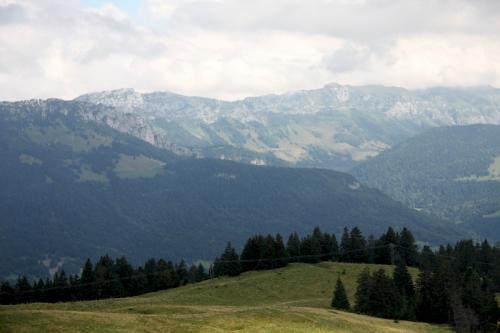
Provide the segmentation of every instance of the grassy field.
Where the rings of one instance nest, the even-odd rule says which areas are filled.
[[[329,304],[336,279],[339,275],[343,280],[351,302],[355,291],[355,281],[358,274],[366,265],[338,263],[322,263],[317,265],[293,264],[279,270],[246,273],[237,278],[222,278],[167,291],[153,293],[137,297],[96,301],[52,304],[34,304],[0,307],[0,332],[186,332],[337,332],[341,333],[424,332],[451,332],[448,327],[408,322],[397,322],[331,310]],[[372,270],[383,266],[369,265]],[[386,266],[387,271],[391,271],[390,267]]]

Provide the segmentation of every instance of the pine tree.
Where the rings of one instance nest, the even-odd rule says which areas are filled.
[[[145,262],[144,267],[144,272],[146,276],[147,282],[147,290],[150,291],[155,291],[159,289],[158,277],[157,270],[157,263],[155,258],[150,258]]]
[[[43,279],[40,278],[36,283],[36,280],[33,284],[33,288],[32,301],[37,302],[43,302],[44,300],[44,291],[45,285]]]
[[[333,259],[333,243],[332,238],[330,234],[325,232],[326,233],[322,233],[322,235],[320,239],[320,245],[321,261],[328,261]]]
[[[494,332],[496,328],[499,317],[499,313],[498,304],[495,298],[495,294],[490,287],[490,284],[487,279],[482,279],[478,273],[469,267],[465,273],[461,284],[462,296],[461,300],[464,306],[471,309],[478,319],[478,327],[481,332]]]
[[[183,286],[181,285],[185,285],[188,281],[188,268],[184,260],[182,259],[179,263],[175,265],[175,272],[178,282],[179,280],[178,285]],[[241,270],[241,268],[240,267],[238,273],[239,274]]]
[[[262,264],[261,268],[264,269],[272,269],[276,267],[276,262],[275,257],[276,259],[275,248],[275,241],[273,236],[271,235],[267,235],[264,239],[263,243],[262,244],[262,252],[261,256],[262,260]]]
[[[399,237],[392,227],[389,227],[386,233],[381,236],[378,243],[380,247],[375,250],[375,262],[379,264],[393,264],[394,254],[394,250],[398,243],[398,239]]]
[[[286,250],[284,245],[282,236],[278,233],[275,238],[274,245],[274,252],[276,263],[276,267],[283,267],[287,266],[288,263]]]
[[[351,260],[351,243],[350,238],[349,231],[347,227],[344,227],[343,233],[341,238],[340,249],[339,248],[340,256],[340,261],[345,262],[350,262]]]
[[[334,308],[344,310],[350,310],[350,306],[344,286],[341,279],[340,280],[340,276],[337,280],[331,305]]]
[[[126,258],[123,256],[115,259],[115,267],[114,271],[117,278],[123,286],[123,293],[119,296],[127,296],[128,292],[131,288],[130,284],[131,282],[131,278],[134,272],[133,268],[128,262]]]
[[[406,266],[416,266],[417,262],[418,254],[417,245],[416,247],[415,239],[411,232],[407,228],[403,228],[400,234],[399,238],[398,251],[399,255],[404,262]]]
[[[367,259],[367,263],[373,264],[374,262],[375,264],[375,259],[376,255],[375,254],[375,250],[378,245],[378,241],[374,238],[373,234],[370,234],[367,240],[366,247]]]
[[[370,272],[367,266],[360,274],[357,280],[357,287],[355,295],[355,311],[361,313],[367,313],[370,308],[370,295],[372,287],[372,280]]]
[[[181,283],[180,279],[177,275],[174,268],[172,263],[168,262],[163,259],[159,259],[155,266],[155,275],[154,279],[155,283],[155,290],[163,290],[176,287]]]
[[[139,267],[131,279],[130,289],[129,294],[132,295],[139,295],[144,293],[148,291],[148,281],[145,273],[143,268]]]
[[[249,238],[245,244],[241,254],[241,264],[243,272],[257,269],[259,261],[261,258],[261,246],[258,235],[253,237]]]
[[[214,275],[218,277],[226,275],[229,276],[238,276],[241,272],[241,265],[238,254],[237,254],[235,249],[232,247],[230,242],[228,242],[222,255],[214,261],[213,267]]]
[[[419,276],[417,280],[416,295],[416,316],[419,321],[429,322],[433,316],[431,312],[432,311],[429,306],[433,301],[433,291],[431,271],[429,270],[420,270]]]
[[[354,227],[351,231],[349,238],[350,246],[350,250],[351,252],[349,256],[351,262],[361,263],[362,262],[367,262],[366,241],[362,234],[360,228]]]
[[[85,300],[94,299],[95,297],[95,286],[94,286],[96,279],[93,265],[88,257],[83,267],[82,272],[80,279],[80,284],[78,288],[78,295],[79,299]]]
[[[96,293],[98,298],[120,297],[124,295],[124,289],[122,284],[115,271],[115,265],[114,261],[107,254],[99,259],[95,266],[95,271],[97,287]]]
[[[0,304],[14,304],[15,300],[15,291],[14,289],[8,281],[3,281],[0,285]]]
[[[422,249],[422,250],[418,258],[418,262],[420,270],[424,270],[429,271],[433,270],[436,266],[436,256],[429,246],[425,245]]]
[[[15,302],[18,303],[26,303],[31,301],[30,299],[32,288],[32,287],[28,280],[26,276],[22,275],[24,276],[19,276],[16,281],[15,288]]]
[[[188,283],[194,283],[198,281],[198,269],[196,265],[192,264],[189,269],[188,272]]]
[[[408,271],[403,259],[398,259],[393,275],[394,284],[400,296],[400,304],[399,306],[400,312],[398,316],[399,319],[415,319],[415,291],[412,278]]]
[[[207,275],[205,267],[200,263],[197,268],[198,270],[198,275],[197,273],[198,279],[196,282],[199,282],[205,280],[207,277]]]
[[[316,263],[320,261],[321,255],[321,248],[320,243],[318,239],[309,235],[302,240],[300,250],[302,256],[302,262],[311,263]]]
[[[339,248],[339,246],[335,234],[331,234],[330,237],[330,244],[331,260],[336,261],[338,261],[340,257]]]
[[[290,235],[287,242],[286,251],[289,257],[291,257],[288,262],[295,262],[299,261],[299,256],[301,255],[300,251],[301,243],[300,239],[297,233],[295,232],[291,234]]]

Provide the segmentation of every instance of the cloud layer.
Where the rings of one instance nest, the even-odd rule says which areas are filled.
[[[126,87],[133,87],[141,91],[168,90],[186,94],[232,99],[255,95],[318,87],[332,81],[347,84],[382,84],[417,88],[438,85],[464,86],[473,85],[500,85],[500,2],[493,0],[313,0],[309,1],[289,0],[143,0],[134,14],[105,1],[95,7],[76,0],[0,0],[0,100],[55,97],[72,98],[85,92]]]

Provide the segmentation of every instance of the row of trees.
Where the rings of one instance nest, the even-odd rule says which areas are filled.
[[[213,272],[215,276],[229,275],[234,276],[249,270],[271,269],[285,266],[290,262],[302,262],[313,263],[326,260],[363,263],[390,264],[395,265],[393,274],[389,275],[382,269],[372,273],[366,269],[359,277],[355,303],[351,309],[342,281],[338,279],[331,306],[342,309],[348,309],[378,317],[454,324],[458,332],[492,332],[496,330],[499,313],[498,305],[495,299],[495,292],[500,291],[500,250],[486,242],[476,243],[471,240],[462,240],[453,245],[441,246],[436,251],[425,245],[420,251],[410,230],[404,229],[399,233],[390,228],[377,239],[371,236],[366,239],[358,228],[349,229],[345,228],[339,244],[335,235],[322,232],[318,227],[313,232],[301,239],[296,233],[291,234],[285,247],[281,235],[257,235],[248,239],[240,256],[229,242],[223,254],[214,261]],[[419,267],[420,274],[415,284],[408,271],[407,266]]]
[[[385,318],[403,319],[439,323],[448,323],[454,325],[457,332],[496,332],[500,313],[495,296],[495,287],[490,275],[479,271],[471,266],[461,268],[459,258],[448,256],[441,256],[435,253],[435,264],[421,269],[415,285],[404,262],[397,257],[397,264],[391,277],[382,269],[372,272],[367,268],[358,276],[355,298],[355,306],[351,308],[342,282],[339,277],[336,285],[332,302],[332,307],[345,310],[353,310],[359,313]],[[460,248],[460,242],[455,248]]]
[[[286,266],[290,262],[297,262],[314,263],[331,260],[344,262],[363,263],[392,264],[396,256],[407,265],[414,266],[418,264],[419,256],[415,240],[411,232],[405,228],[399,233],[390,228],[377,239],[371,236],[366,239],[359,228],[355,227],[351,230],[344,228],[340,243],[334,234],[323,232],[317,226],[312,232],[301,239],[297,233],[290,234],[285,247],[282,235],[256,235],[247,239],[240,256],[229,242],[222,254],[214,261],[213,272],[214,276],[235,276],[243,272],[253,270],[273,269]]]
[[[351,308],[341,281],[337,281],[334,298],[331,304],[335,307],[387,318],[418,320],[441,323],[452,322],[458,327],[464,327],[465,332],[477,330],[484,331],[491,329],[498,318],[498,308],[494,296],[500,289],[500,250],[487,242],[477,243],[466,239],[453,245],[442,246],[435,251],[426,246],[419,250],[410,231],[406,229],[396,232],[390,228],[378,238],[370,236],[366,239],[358,228],[344,229],[339,243],[334,234],[322,232],[318,227],[312,233],[300,238],[297,233],[292,233],[285,244],[281,235],[257,235],[247,239],[240,256],[230,242],[209,269],[209,276],[234,276],[246,271],[279,268],[291,262],[303,262],[312,263],[328,260],[363,263],[396,264],[393,275],[389,276],[382,270],[374,272],[365,271],[359,278],[355,305]],[[124,257],[113,259],[105,255],[94,265],[88,259],[80,275],[68,276],[62,271],[57,273],[50,279],[36,281],[32,283],[25,277],[19,277],[15,283],[4,282],[0,284],[0,303],[7,304],[39,301],[48,302],[96,299],[114,297],[131,296],[153,291],[178,287],[185,284],[204,280],[208,277],[202,265],[188,267],[184,261],[175,264],[164,260],[151,259],[139,267],[133,268]],[[421,272],[415,285],[408,272],[407,266],[419,267]]]
[[[152,259],[147,260],[143,265],[134,269],[124,256],[114,259],[103,255],[94,266],[89,258],[85,264],[80,275],[73,275],[67,276],[64,271],[57,272],[51,279],[39,280],[32,283],[24,276],[20,276],[13,285],[7,281],[0,283],[0,304],[9,304],[33,302],[53,302],[96,299],[132,296],[154,291],[173,288],[190,283],[198,282],[207,278],[206,271],[202,265],[192,265],[188,267],[184,261],[175,264],[169,261]]]

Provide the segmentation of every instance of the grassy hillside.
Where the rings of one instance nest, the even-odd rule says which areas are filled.
[[[333,289],[334,283],[338,276],[342,277],[349,297],[352,303],[355,290],[355,281],[359,273],[366,265],[339,263],[323,263],[315,265],[294,264],[279,270],[246,273],[237,278],[222,278],[163,292],[159,292],[131,298],[56,304],[35,304],[0,307],[0,332],[236,332],[337,332],[341,333],[376,332],[452,332],[447,327],[430,325],[421,323],[403,322],[396,323],[390,320],[386,320],[331,310],[329,304]],[[384,266],[377,265],[367,265],[373,270]],[[392,270],[390,266],[385,266],[388,271]],[[412,273],[415,277],[417,272],[413,269]]]

